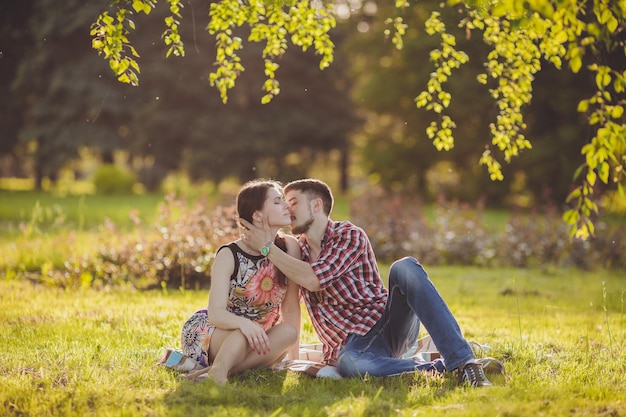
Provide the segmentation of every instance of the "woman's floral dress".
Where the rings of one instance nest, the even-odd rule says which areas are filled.
[[[288,288],[279,284],[277,268],[265,257],[261,255],[251,255],[245,252],[234,242],[220,248],[218,252],[224,248],[230,249],[235,259],[235,269],[230,279],[229,297],[227,303],[227,311],[245,317],[260,324],[266,331],[280,322],[280,306]],[[196,311],[183,325],[181,335],[182,353],[196,360],[204,366],[211,365],[208,354],[211,336],[215,328],[208,320],[207,308]]]

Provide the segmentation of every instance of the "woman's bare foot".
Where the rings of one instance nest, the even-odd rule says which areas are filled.
[[[190,372],[184,376],[186,377],[185,378],[191,381],[195,381],[200,377],[208,373],[211,368],[212,367],[208,367],[195,371]]]
[[[207,373],[208,378],[212,380],[217,384],[223,386],[227,384],[228,380],[228,370],[224,369],[218,365],[214,365]]]

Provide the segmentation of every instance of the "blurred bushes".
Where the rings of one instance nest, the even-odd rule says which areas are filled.
[[[157,287],[186,288],[207,288],[210,284],[210,271],[215,253],[221,245],[239,237],[234,207],[218,207],[210,211],[205,201],[200,199],[192,203],[169,194],[159,208],[159,215],[153,228],[146,231],[136,213],[129,213],[137,226],[133,233],[120,232],[110,220],[102,226],[98,248],[94,254],[69,257],[62,268],[48,271],[41,279],[62,286],[86,286],[103,287],[111,285],[127,285],[142,289]]]
[[[129,171],[112,164],[103,164],[98,167],[94,173],[93,180],[96,192],[103,194],[129,194],[133,192],[133,187],[136,181],[134,175]]]
[[[390,263],[403,256],[413,256],[425,265],[464,265],[492,267],[507,266],[540,268],[567,267],[586,269],[602,268],[620,270],[626,269],[626,234],[623,227],[611,227],[601,222],[596,222],[596,236],[586,241],[571,240],[566,226],[556,211],[536,215],[514,215],[501,227],[490,230],[485,225],[481,207],[469,207],[441,201],[430,220],[419,201],[399,195],[388,195],[376,189],[350,202],[351,222],[364,228],[370,237],[379,262]],[[24,271],[27,278],[62,287],[102,287],[122,285],[140,289],[159,287],[182,288],[207,288],[210,284],[210,272],[216,249],[239,236],[234,206],[218,206],[211,209],[202,198],[192,202],[170,195],[159,205],[159,215],[153,226],[147,228],[134,212],[129,213],[136,226],[132,232],[120,232],[110,220],[102,225],[94,251],[80,254],[76,249],[61,263],[58,252],[54,263],[46,262],[40,271]],[[7,271],[4,276],[15,276],[15,271]]]
[[[375,189],[351,202],[351,222],[364,228],[370,237],[378,260],[387,263],[404,256],[413,256],[426,265],[514,266],[543,268],[552,266],[573,267],[584,269],[602,268],[620,270],[626,269],[626,232],[623,227],[612,226],[600,221],[596,222],[596,235],[586,241],[570,239],[569,232],[560,215],[554,211],[533,215],[512,215],[502,230],[491,231],[483,224],[481,207],[468,207],[448,202],[439,202],[434,220],[428,220],[419,201],[399,195],[390,195]]]

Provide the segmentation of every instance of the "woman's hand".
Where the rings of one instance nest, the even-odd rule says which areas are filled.
[[[246,321],[240,328],[241,332],[243,333],[246,338],[251,349],[255,351],[259,354],[267,354],[270,350],[270,345],[269,338],[266,333],[260,325],[250,320],[246,319]]]

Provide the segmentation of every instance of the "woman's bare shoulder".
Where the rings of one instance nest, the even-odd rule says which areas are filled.
[[[297,240],[293,235],[289,235],[285,234],[283,237],[285,241],[286,248],[288,253],[293,256],[299,258],[300,256],[300,248],[299,244]]]

